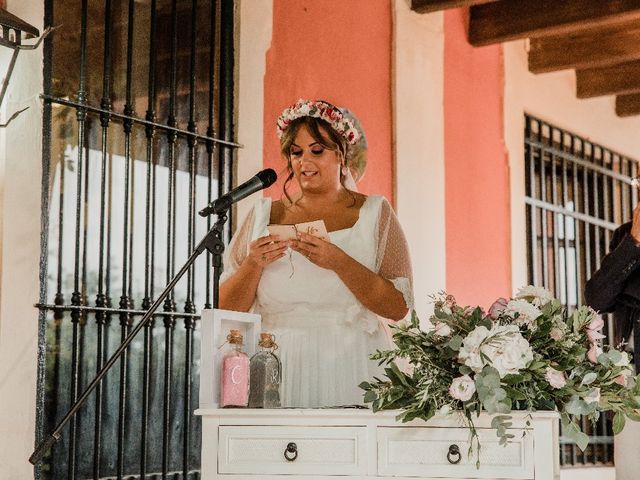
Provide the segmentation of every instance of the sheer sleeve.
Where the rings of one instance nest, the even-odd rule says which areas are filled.
[[[384,278],[392,282],[397,290],[401,292],[404,298],[406,305],[410,310],[414,308],[414,303],[411,262],[407,243],[404,233],[395,213],[387,200],[383,199],[379,212],[377,238],[376,271]]]
[[[223,262],[224,269],[219,282],[222,283],[232,276],[238,269],[248,254],[255,217],[255,206],[249,212],[239,228],[237,229],[225,251]]]

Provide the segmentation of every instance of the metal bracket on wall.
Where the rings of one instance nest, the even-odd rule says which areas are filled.
[[[36,43],[32,45],[25,45],[0,38],[0,45],[2,45],[12,49],[13,53],[5,76],[0,91],[0,108],[1,108],[9,83],[18,55],[21,50],[34,50],[39,47],[43,40],[52,32],[60,26],[55,27],[47,27],[43,33],[38,39]],[[30,107],[26,107],[13,113],[9,119],[4,123],[0,123],[0,128],[5,128],[16,118]],[[7,27],[3,24],[3,29]]]

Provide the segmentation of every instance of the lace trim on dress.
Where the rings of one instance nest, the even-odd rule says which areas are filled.
[[[414,306],[414,298],[410,280],[404,277],[396,277],[398,278],[389,279],[393,284],[396,289],[402,293],[404,300],[406,305],[409,310],[413,310]]]

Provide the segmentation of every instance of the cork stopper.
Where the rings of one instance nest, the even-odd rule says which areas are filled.
[[[239,330],[233,329],[231,329],[230,332],[227,337],[227,342],[228,340],[229,344],[233,344],[242,345],[243,343],[243,337]]]
[[[265,348],[271,348],[275,350],[279,347],[278,346],[275,342],[275,337],[272,333],[266,332],[261,332],[260,335],[260,339],[258,343],[259,346]]]

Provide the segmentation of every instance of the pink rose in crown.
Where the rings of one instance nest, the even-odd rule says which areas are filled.
[[[496,320],[505,309],[508,303],[507,299],[500,297],[493,303],[489,309],[489,315],[492,319]]]

